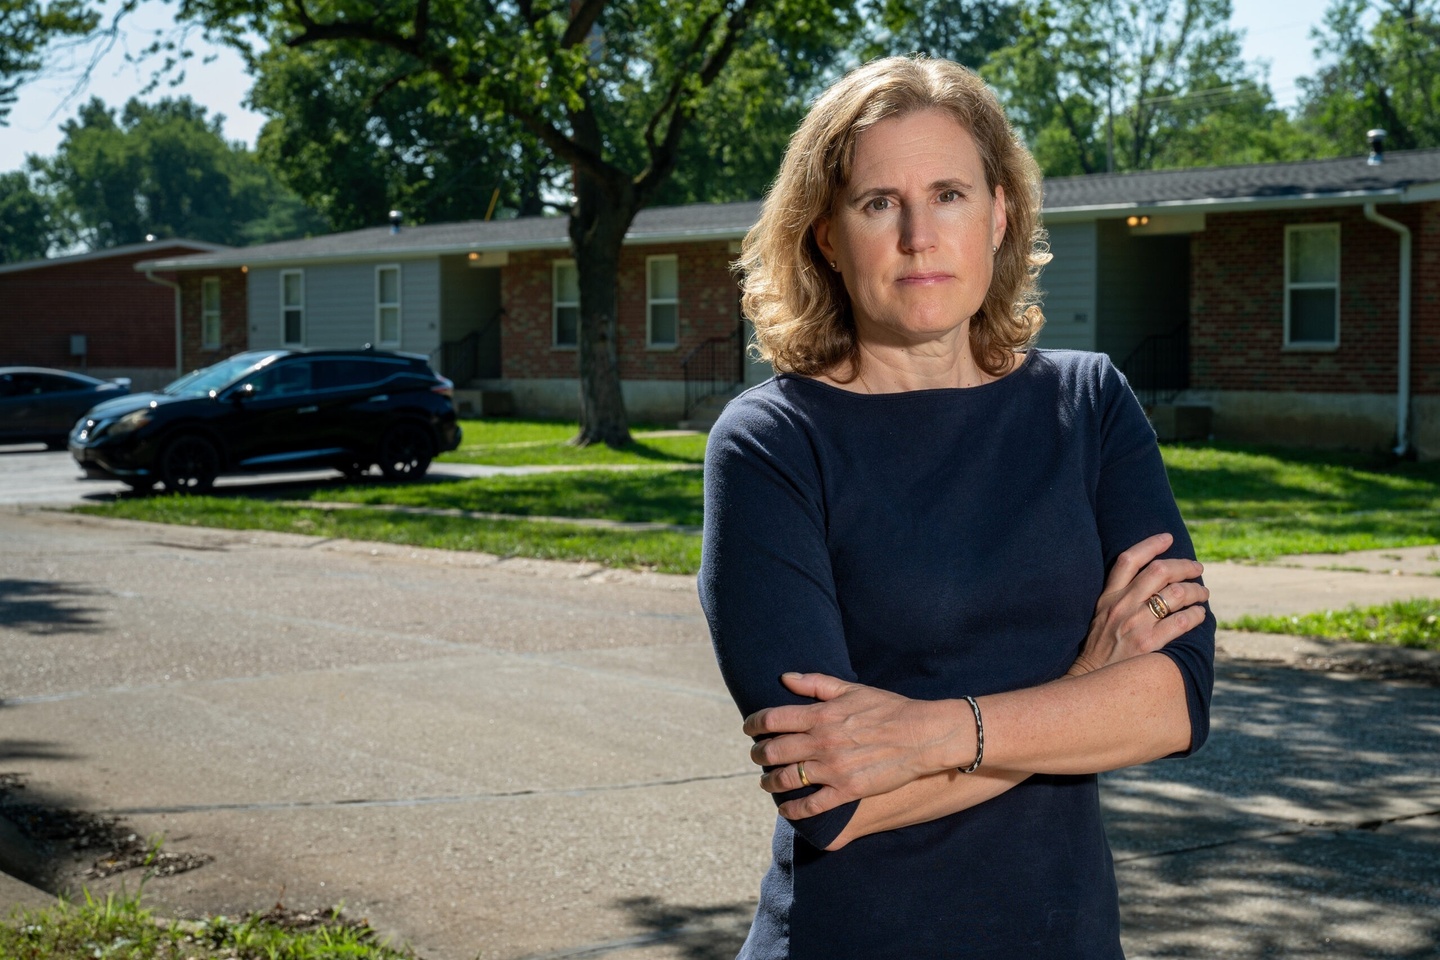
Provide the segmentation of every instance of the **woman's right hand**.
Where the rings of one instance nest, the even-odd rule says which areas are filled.
[[[1138,655],[1155,651],[1201,624],[1205,617],[1204,604],[1210,593],[1202,584],[1187,582],[1199,577],[1204,569],[1198,561],[1183,559],[1155,559],[1174,542],[1171,533],[1161,533],[1141,541],[1119,555],[1111,571],[1098,601],[1082,651],[1066,676],[1079,676]],[[1159,620],[1149,607],[1148,599],[1158,593],[1170,614]]]

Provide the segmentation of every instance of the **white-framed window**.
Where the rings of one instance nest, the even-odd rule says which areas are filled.
[[[221,285],[219,277],[204,277],[201,282],[201,331],[202,349],[215,350],[221,346]]]
[[[375,340],[378,347],[399,347],[401,339],[401,268],[397,265],[376,266],[375,280],[376,326]]]
[[[678,260],[675,255],[647,256],[647,347],[665,349],[675,348],[678,344]]]
[[[553,305],[552,326],[552,343],[555,348],[564,349],[578,348],[580,319],[580,298],[577,266],[574,260],[558,260],[553,263],[552,301]]]
[[[1284,309],[1285,347],[1299,349],[1335,349],[1339,344],[1340,292],[1340,225],[1336,223],[1287,226],[1285,236],[1285,302]]]
[[[304,273],[302,269],[280,271],[281,333],[281,346],[303,346],[305,342],[305,318]]]

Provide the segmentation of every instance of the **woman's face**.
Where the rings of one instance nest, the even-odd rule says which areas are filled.
[[[1003,188],[997,186],[993,197],[987,189],[982,161],[972,135],[944,111],[928,110],[880,121],[857,136],[851,182],[838,194],[831,214],[816,221],[813,233],[824,256],[838,266],[850,297],[860,340],[906,347],[968,333],[968,320],[980,309],[992,278],[992,248],[1000,244],[1006,225]]]

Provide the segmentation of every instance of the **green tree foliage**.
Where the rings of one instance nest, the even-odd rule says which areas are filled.
[[[132,98],[118,114],[95,97],[62,127],[63,139],[54,158],[34,161],[64,220],[60,237],[66,243],[81,243],[93,249],[143,241],[147,235],[188,238],[235,245],[293,235],[321,226],[292,195],[283,190],[245,147],[224,140],[221,117],[208,118],[206,109],[187,98],[162,100],[148,105]]]
[[[1306,155],[1308,147],[1240,54],[1240,38],[1230,26],[1230,0],[1037,0],[1021,9],[1019,33],[1012,44],[996,52],[982,72],[1000,91],[1011,117],[1049,176],[1288,159]]]
[[[1353,154],[1363,150],[1366,130],[1377,127],[1387,130],[1390,150],[1440,146],[1440,5],[1431,0],[1337,0],[1326,12],[1324,27],[1315,32],[1317,58],[1331,60],[1315,77],[1302,80],[1301,122],[1314,131],[1327,148],[1326,154]]]
[[[403,54],[385,48],[369,49],[354,41],[294,48],[277,43],[255,59],[249,105],[269,118],[258,138],[257,152],[263,164],[338,229],[353,229],[384,222],[388,209],[401,209],[409,222],[452,221],[484,218],[494,197],[499,216],[543,213],[542,187],[547,178],[547,156],[518,124],[499,117],[489,123],[468,112],[435,110],[439,91],[426,77],[405,76],[411,65]]]
[[[878,37],[863,48],[863,56],[904,55],[917,52],[953,60],[978,71],[995,51],[1005,48],[1019,39],[1021,6],[1018,2],[1000,3],[984,0],[934,0],[918,4],[910,0],[884,0],[873,13],[874,19],[882,29]]]
[[[23,170],[0,174],[0,263],[11,263],[45,257],[56,237],[49,199],[35,190],[30,175]]]
[[[0,126],[6,125],[6,119],[16,99],[19,85],[42,68],[44,52],[54,42],[63,38],[83,36],[93,30],[99,22],[99,14],[88,8],[87,0],[53,0],[49,3],[41,3],[36,0],[0,0]]]
[[[547,152],[548,163],[572,171],[569,230],[577,261],[581,307],[579,369],[581,384],[579,445],[602,441],[616,447],[630,440],[620,389],[616,318],[618,265],[622,241],[637,211],[654,202],[679,161],[685,132],[716,91],[733,57],[767,15],[769,35],[779,50],[791,50],[791,42],[832,30],[849,8],[807,0],[615,0],[519,0],[513,3],[404,0],[177,0],[180,19],[201,24],[211,36],[249,52],[254,36],[297,48],[351,41],[369,57],[384,49],[400,55],[405,66],[393,83],[417,81],[435,88],[434,110],[479,118],[488,128],[502,116],[519,125]]]

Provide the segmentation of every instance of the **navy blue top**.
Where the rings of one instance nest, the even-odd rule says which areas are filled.
[[[866,396],[795,376],[779,376],[731,400],[709,438],[700,594],[724,678],[743,715],[771,705],[803,702],[778,681],[784,671],[822,672],[919,698],[956,698],[1032,687],[1063,676],[1081,649],[1106,574],[1120,552],[1155,532],[1170,531],[1176,540],[1167,556],[1195,556],[1168,484],[1153,430],[1127,384],[1104,355],[1036,349],[1011,374],[983,386]],[[847,824],[856,804],[793,823],[779,818],[759,908],[741,959],[976,957],[1078,960],[1121,958],[1116,887],[1094,776],[1036,775],[996,799],[935,821],[866,836],[833,853],[822,850]],[[1207,738],[1215,625],[1208,611],[1205,624],[1163,648],[1184,676],[1194,751]]]

